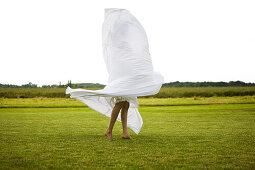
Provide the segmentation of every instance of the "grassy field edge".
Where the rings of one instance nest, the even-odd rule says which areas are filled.
[[[255,104],[255,96],[237,96],[233,97],[208,97],[200,98],[202,97],[180,98],[138,98],[139,104],[141,106],[178,106],[201,105],[208,105],[231,104]],[[70,108],[88,107],[87,105],[76,99],[70,98],[23,98],[25,99],[20,98],[16,99],[10,98],[0,98],[0,108],[65,108],[72,107]]]

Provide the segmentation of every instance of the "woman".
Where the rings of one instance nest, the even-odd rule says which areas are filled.
[[[164,80],[163,76],[159,73],[154,71],[151,58],[149,51],[149,47],[147,37],[144,29],[137,19],[126,9],[110,8],[105,9],[105,19],[102,28],[102,42],[104,59],[109,76],[107,85],[101,90],[71,89],[69,86],[66,90],[66,94],[71,94],[70,98],[75,98],[81,101],[96,111],[110,118],[110,122],[105,134],[111,141],[112,137],[112,131],[116,120],[121,121],[123,129],[122,138],[127,139],[131,138],[127,131],[127,126],[137,134],[139,133],[143,125],[143,121],[138,110],[139,105],[137,97],[142,96],[154,95],[159,91]]]

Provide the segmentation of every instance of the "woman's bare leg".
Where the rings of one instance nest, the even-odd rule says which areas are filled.
[[[129,107],[129,102],[125,101],[123,104],[121,112],[121,118],[123,131],[122,138],[127,139],[131,139],[131,137],[128,133],[127,128],[127,114]]]
[[[108,138],[110,141],[112,138],[112,133],[113,127],[119,114],[120,110],[122,107],[123,103],[121,102],[117,103],[116,103],[112,111],[110,120],[108,128],[106,132],[105,133],[105,134]]]

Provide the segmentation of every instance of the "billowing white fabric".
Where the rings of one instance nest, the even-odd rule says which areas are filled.
[[[137,134],[140,132],[143,122],[140,114],[138,110],[139,105],[137,97],[142,96],[154,95],[154,94],[158,93],[164,81],[163,76],[159,73],[154,71],[151,58],[149,51],[149,46],[146,34],[144,29],[137,19],[126,9],[108,8],[105,11],[105,16],[102,28],[102,38],[103,54],[109,76],[107,84],[104,89],[99,90],[71,89],[69,86],[66,90],[66,94],[71,94],[70,98],[75,98],[81,101],[96,111],[110,118],[115,103],[123,100],[130,101],[130,106],[128,112],[127,126]],[[116,120],[121,121],[121,113]]]

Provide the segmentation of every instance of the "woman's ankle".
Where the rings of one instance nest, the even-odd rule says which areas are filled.
[[[112,133],[112,130],[108,129],[107,128],[106,133]]]
[[[123,134],[124,135],[128,135],[128,131],[123,131],[122,135]]]

